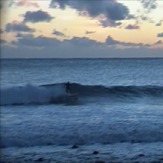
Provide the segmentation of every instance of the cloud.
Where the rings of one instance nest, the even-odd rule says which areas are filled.
[[[95,33],[95,31],[85,31],[85,34],[91,34]]]
[[[8,32],[18,32],[16,31],[23,32],[34,32],[35,30],[31,28],[30,28],[22,23],[21,22],[17,22],[15,21],[11,23],[7,23],[5,27],[5,31]]]
[[[4,8],[3,7],[2,1],[0,1],[0,9]]]
[[[0,34],[4,33],[4,32],[1,28],[0,30]]]
[[[107,46],[105,46],[99,47],[101,46],[93,47],[86,47],[88,48],[72,46],[64,44],[61,46],[53,46],[42,48],[32,48],[21,46],[19,46],[15,48],[7,46],[3,46],[1,50],[1,58],[127,58],[154,57],[162,57],[162,49],[160,48],[151,48],[145,47],[133,48],[119,49]]]
[[[20,35],[22,36],[17,38],[19,39],[16,41],[11,42],[15,45],[20,46],[36,47],[47,47],[54,46],[60,44],[60,41],[55,39],[42,36],[35,37],[32,35]]]
[[[162,33],[158,33],[157,36],[158,37],[163,37],[163,31]]]
[[[149,12],[152,10],[157,8],[157,4],[156,0],[141,0],[141,2],[144,8],[145,9]]]
[[[109,27],[107,26],[113,27],[118,26],[122,24],[121,22],[117,22],[110,20],[109,20],[105,18],[103,20],[103,18],[99,20],[99,25],[103,27]]]
[[[156,18],[151,14],[150,13],[157,9],[159,9],[158,7],[159,5],[157,4],[157,0],[140,0],[140,2],[142,5],[142,9],[137,10],[137,14],[134,14],[138,16],[135,16],[137,23],[141,23],[143,20],[143,22],[146,21],[150,23],[155,23],[156,25]],[[156,17],[158,18],[161,16]]]
[[[155,45],[159,45],[163,43],[161,40],[158,40],[158,41],[153,44]]]
[[[11,45],[7,44],[2,44],[1,57],[4,58],[4,57],[9,58],[101,58],[105,57],[108,58],[125,57],[123,58],[131,57],[129,58],[136,57],[162,57],[162,48],[161,50],[162,44],[160,48],[156,48],[156,47],[161,45],[155,45],[155,47],[151,48],[148,46],[143,45],[145,44],[140,44],[128,43],[115,40],[109,36],[106,40],[108,41],[104,42],[98,42],[85,37],[79,38],[81,37],[75,37],[61,41],[56,39],[57,38],[51,38],[43,36],[40,36],[36,37],[33,35],[27,35],[23,34],[25,35],[19,35],[22,37],[18,37],[15,41],[11,42]],[[129,48],[117,48],[116,45],[128,46],[127,47]],[[109,44],[114,45],[116,46],[109,46]]]
[[[60,46],[63,47],[63,48],[67,46],[70,47],[83,47],[81,48],[96,47],[102,45],[102,43],[90,39],[85,37],[79,38],[81,37],[74,37],[70,39],[66,39],[62,41],[58,40],[55,38],[51,38],[43,36],[34,37],[34,35],[28,34],[24,34],[18,33],[17,36],[17,40],[13,41],[12,44],[17,46],[34,47],[39,48],[37,47],[44,48],[56,47]]]
[[[25,36],[19,38],[15,41],[11,42],[11,45],[7,47],[8,46],[3,46],[2,58],[3,57],[18,57],[23,58],[21,57],[30,58],[28,57],[35,58],[43,58],[54,57],[58,58],[69,57],[81,58],[82,57],[91,57],[98,56],[105,45],[102,43],[90,39],[85,37],[81,38],[77,37],[74,37],[68,40],[68,39],[61,41],[54,38],[50,38],[42,36],[37,37],[31,36]]]
[[[140,29],[140,27],[138,25],[134,24],[135,25],[130,24],[126,26],[125,29],[132,30],[136,29]]]
[[[28,33],[17,33],[16,36],[17,38],[26,37],[33,37],[33,35]]]
[[[89,16],[95,18],[95,17],[99,17],[99,20],[102,15],[106,20],[104,21],[111,21],[111,24],[117,21],[126,19],[129,15],[129,11],[127,7],[122,4],[117,2],[114,0],[108,0],[110,1],[104,0],[96,0],[92,2],[93,1],[87,0],[51,0],[50,7],[58,7],[62,9],[65,9],[66,6],[68,6],[77,10],[78,10],[81,15]],[[109,26],[109,23],[108,24]]]
[[[106,44],[111,45],[115,45],[120,43],[120,42],[115,40],[110,36],[108,36],[105,41]]]
[[[20,0],[17,2],[12,1],[10,4],[10,6],[15,5],[19,7],[21,6],[32,7],[38,8],[39,7],[38,3],[30,1],[31,0]]]
[[[20,46],[30,47],[37,48],[49,48],[60,47],[64,49],[69,48],[73,48],[75,47],[83,50],[84,49],[95,48],[99,47],[103,48],[106,46],[117,48],[119,46],[126,48],[130,48],[134,47],[138,48],[139,47],[148,47],[151,45],[139,43],[123,42],[116,40],[115,40],[110,36],[107,37],[105,41],[106,42],[99,42],[95,40],[90,39],[86,37],[74,37],[70,39],[66,39],[62,41],[58,40],[55,38],[51,38],[43,36],[34,37],[33,35],[27,34],[18,34],[17,36],[17,40],[12,42],[13,45]]]
[[[157,26],[161,26],[163,21],[163,20],[161,20],[155,25]]]
[[[7,41],[3,39],[0,39],[0,43],[3,44],[7,43]]]
[[[78,37],[74,37],[72,38],[68,40],[68,39],[63,41],[66,43],[68,43],[75,46],[85,47],[86,48],[92,46],[96,46],[101,45],[101,43],[94,40],[88,39],[90,38],[82,37],[83,38]]]
[[[151,45],[147,44],[139,43],[123,42],[115,40],[110,36],[108,36],[105,41],[105,42],[107,45],[116,46],[121,45],[119,46],[128,47],[147,47]]]
[[[50,16],[47,12],[40,10],[37,11],[27,11],[24,15],[24,20],[22,21],[26,22],[30,22],[34,23],[41,22],[49,22],[54,18]]]
[[[52,33],[53,35],[60,36],[65,36],[64,33],[57,31],[54,29]]]

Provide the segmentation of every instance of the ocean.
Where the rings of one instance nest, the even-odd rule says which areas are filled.
[[[163,162],[163,64],[163,59],[154,59],[149,59],[2,59],[1,62],[1,162],[5,163],[10,162],[16,163],[21,162],[31,163],[35,162],[86,163],[108,163],[121,163],[143,162],[141,163]],[[70,88],[71,94],[66,92],[65,83],[70,81]]]

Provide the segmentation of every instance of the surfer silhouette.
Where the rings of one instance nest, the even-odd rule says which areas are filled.
[[[70,86],[70,82],[66,82],[68,83],[65,83],[66,92],[68,93],[72,93],[69,91],[71,91]]]

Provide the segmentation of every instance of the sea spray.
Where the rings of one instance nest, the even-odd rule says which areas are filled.
[[[60,85],[54,86],[49,89],[49,88],[39,86],[28,84],[24,86],[17,86],[5,88],[1,88],[1,105],[21,104],[32,104],[36,103],[38,104],[49,103],[51,98],[55,97],[56,96],[60,95],[64,93],[64,90],[62,86]]]

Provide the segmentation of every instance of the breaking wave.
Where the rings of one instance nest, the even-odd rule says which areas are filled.
[[[28,85],[22,86],[18,86],[7,88],[2,88],[1,91],[1,105],[15,105],[32,104],[43,104],[51,102],[51,99],[61,95],[65,93],[64,88],[60,84],[53,86],[52,86],[49,88],[44,87],[40,86],[36,86],[29,84]]]
[[[55,84],[50,84],[37,86],[29,84],[28,84],[24,86],[18,86],[7,88],[1,88],[1,105],[13,105],[13,104],[17,105],[26,104],[39,104],[52,103],[50,102],[57,103],[63,103],[67,100],[65,100],[66,96],[66,92],[64,87],[64,83],[57,83]],[[71,83],[71,93],[78,93],[78,97],[80,98],[84,97],[88,98],[89,97],[96,96],[114,98],[121,98],[125,99],[130,98],[148,97],[155,98],[162,98],[163,96],[163,86],[157,86],[153,85],[149,86],[111,86],[109,87],[101,85],[84,85],[77,83]],[[64,96],[64,101],[63,99]]]
[[[77,92],[81,95],[85,96],[89,95],[88,96],[100,95],[99,96],[103,95],[118,96],[152,96],[154,97],[163,96],[163,87],[161,86],[156,86],[150,85],[152,86],[111,86],[109,87],[101,85],[92,85],[94,86],[88,85],[83,85],[75,83],[73,83],[71,87],[72,88],[72,92]]]

